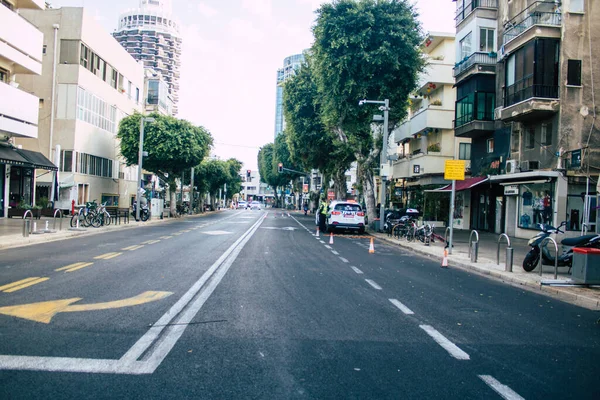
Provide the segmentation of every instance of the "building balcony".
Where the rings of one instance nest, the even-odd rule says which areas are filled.
[[[7,133],[11,136],[27,138],[38,138],[38,126],[39,99],[34,96],[8,84],[0,82],[0,99],[7,99],[10,101],[0,101],[0,132]]]
[[[526,121],[536,119],[544,119],[559,111],[560,106],[559,93],[559,87],[554,85],[544,85],[532,84],[532,78],[526,78],[506,88],[504,92],[504,108],[499,110],[499,117],[504,121]]]
[[[455,137],[472,138],[476,138],[489,135],[493,133],[495,129],[495,124],[493,118],[493,114],[481,116],[474,117],[472,116],[465,116],[455,121]]]
[[[561,39],[562,15],[558,12],[551,11],[555,4],[553,3],[539,2],[541,3],[534,3],[535,9],[531,7],[520,14],[506,24],[506,28],[503,34],[503,39],[504,51],[509,53],[515,49],[522,46],[525,43],[537,37],[554,38]]]
[[[498,0],[472,0],[463,6],[459,7],[456,12],[455,20],[457,26],[461,24],[461,22],[468,18],[472,13],[488,13],[481,16],[485,18],[495,19],[498,8]],[[486,14],[491,14],[489,16]]]
[[[4,6],[0,6],[0,37],[0,58],[9,64],[14,64],[14,73],[33,74],[41,75],[42,65],[43,34],[38,29],[16,13]]]
[[[400,142],[421,132],[428,128],[435,129],[453,129],[452,121],[454,116],[454,110],[443,109],[442,106],[436,106],[430,105],[429,107],[418,111],[411,119],[402,124],[399,128],[394,131],[394,138],[395,142]]]
[[[425,67],[425,71],[421,74],[420,74],[417,86],[417,91],[421,91],[426,90],[429,84],[432,83],[439,86],[446,85],[454,85],[454,78],[452,72],[452,64],[445,64],[437,60],[428,60],[429,64]]]
[[[394,179],[403,178],[417,178],[423,175],[441,174],[444,173],[445,161],[453,159],[453,157],[449,155],[444,155],[440,153],[427,153],[415,152],[417,153],[401,158],[393,164],[392,175]]]
[[[457,82],[470,76],[478,73],[495,74],[496,69],[497,55],[496,53],[475,52],[466,58],[456,63],[453,69],[453,75],[456,79]]]

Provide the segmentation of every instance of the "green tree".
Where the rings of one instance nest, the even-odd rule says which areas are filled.
[[[358,161],[369,215],[375,215],[375,206],[373,169],[378,163],[382,139],[373,137],[371,127],[372,107],[359,107],[358,101],[365,98],[375,100],[389,99],[391,104],[390,117],[390,132],[405,116],[408,97],[416,85],[418,73],[422,70],[424,63],[418,47],[423,37],[414,7],[406,0],[335,0],[330,4],[324,4],[319,8],[313,32],[315,40],[311,50],[313,55],[314,73],[322,107],[321,117],[324,124],[336,134],[341,142],[350,145]]]
[[[203,127],[194,125],[187,121],[156,113],[149,115],[154,118],[154,122],[145,124],[144,135],[144,151],[148,153],[143,162],[144,169],[159,175],[165,179],[169,186],[171,197],[171,211],[175,212],[176,179],[180,177],[185,170],[186,174],[193,167],[197,165],[206,157],[213,142],[211,134]],[[138,164],[139,132],[141,114],[137,112],[121,120],[118,133],[121,154],[128,165]]]

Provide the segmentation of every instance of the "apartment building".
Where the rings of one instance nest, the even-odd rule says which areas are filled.
[[[106,202],[110,205],[128,206],[134,196],[138,180],[136,168],[127,166],[120,156],[119,142],[116,136],[119,120],[135,111],[143,111],[143,92],[144,77],[143,68],[82,8],[63,7],[58,9],[40,10],[23,10],[20,14],[45,35],[42,76],[19,76],[18,80],[22,87],[39,97],[39,135],[36,141],[18,140],[23,148],[52,149],[58,153],[59,165],[59,190],[60,198],[56,206],[70,210],[72,200],[79,205],[92,200]]]
[[[283,68],[277,69],[276,92],[275,133],[275,137],[285,130],[285,123],[283,105],[283,84],[288,78],[294,75],[296,70],[301,66],[305,59],[304,54],[298,54],[289,56],[284,59]]]
[[[267,204],[271,204],[275,196],[274,190],[268,185],[260,181],[260,175],[259,171],[246,170],[243,174],[239,174],[242,179],[241,200],[250,201],[258,201]]]
[[[35,141],[38,136],[38,128],[39,98],[29,90],[19,85],[19,78],[25,76],[39,76],[42,72],[44,34],[19,14],[26,10],[43,10],[45,6],[44,0],[0,0],[0,181],[0,217],[18,216],[10,211],[16,211],[19,203],[34,204],[35,198],[35,185],[36,169],[43,173],[47,170],[56,170],[55,166],[46,158],[49,157],[48,148],[32,146],[32,151],[21,149],[14,143],[17,138],[27,141]]]
[[[443,178],[445,161],[462,156],[466,158],[467,151],[464,146],[469,145],[471,139],[455,137],[453,128],[455,93],[452,71],[455,64],[455,34],[430,32],[422,46],[427,62],[426,70],[420,75],[416,89],[409,99],[410,106],[406,120],[392,132],[393,139],[398,160],[393,162],[392,171],[392,186],[397,193],[396,200],[403,205],[409,204],[422,194],[423,190],[437,187],[441,184],[447,183]]]
[[[489,176],[490,182],[502,186],[502,204],[504,225],[502,230],[517,237],[531,237],[538,223],[560,224],[564,220],[571,235],[598,231],[597,199],[594,184],[598,178],[600,163],[600,134],[596,117],[596,100],[600,83],[597,62],[600,53],[600,45],[597,41],[600,24],[600,3],[591,0],[539,1],[513,0],[498,2],[497,40],[499,44],[496,83],[496,122],[503,124],[510,146],[508,160],[502,160],[500,173]]]

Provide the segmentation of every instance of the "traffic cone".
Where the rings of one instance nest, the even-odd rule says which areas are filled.
[[[333,233],[332,231],[330,235],[330,239],[329,244],[331,244],[329,245],[334,244],[333,237]]]
[[[375,252],[374,247],[374,239],[372,238],[371,237],[369,249],[369,253],[372,254]]]
[[[316,237],[317,237],[321,236],[319,234],[319,227],[317,227],[316,232]]]
[[[446,248],[444,248],[443,259],[442,257],[441,267],[444,268],[448,268],[448,249]]]

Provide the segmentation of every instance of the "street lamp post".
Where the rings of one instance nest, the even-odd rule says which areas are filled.
[[[383,167],[388,162],[387,153],[388,131],[389,105],[389,99],[385,99],[384,101],[363,99],[359,101],[359,105],[370,104],[383,104],[379,107],[379,111],[383,111],[384,115],[383,140],[380,163],[381,163],[380,173],[381,183],[380,197],[381,201],[380,206],[380,213],[379,230],[383,232],[385,219],[386,186],[386,178],[383,174]]]
[[[140,124],[139,144],[138,165],[138,183],[140,186],[136,188],[136,221],[139,221],[140,217],[140,205],[141,193],[140,193],[142,178],[143,150],[144,134],[144,122],[154,122],[154,118],[142,116]]]

